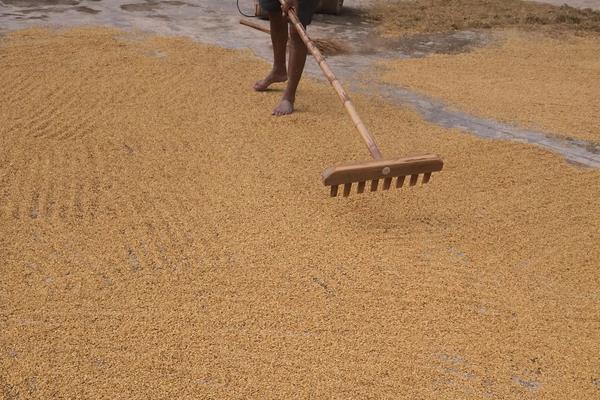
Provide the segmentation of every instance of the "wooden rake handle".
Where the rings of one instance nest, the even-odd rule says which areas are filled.
[[[336,91],[345,108],[357,129],[361,135],[367,146],[369,151],[374,159],[378,160],[383,158],[382,154],[378,147],[374,137],[370,133],[359,116],[350,98],[341,84],[327,63],[325,58],[310,38],[299,19],[294,9],[288,10],[288,17],[309,51],[314,57],[325,76]],[[279,0],[283,7],[285,3],[285,0]]]

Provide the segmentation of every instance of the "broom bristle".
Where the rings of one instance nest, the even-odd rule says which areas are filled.
[[[325,55],[328,56],[343,54],[348,53],[349,51],[348,47],[344,44],[336,40],[332,39],[312,39],[318,49]]]

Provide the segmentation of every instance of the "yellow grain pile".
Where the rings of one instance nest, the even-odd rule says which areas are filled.
[[[331,200],[319,181],[319,171],[337,161],[368,158],[329,86],[309,81],[302,83],[297,115],[279,120],[268,115],[280,93],[257,94],[249,88],[269,67],[248,54],[199,45],[183,39],[145,38],[109,30],[80,29],[67,31],[30,30],[8,35],[0,44],[0,391],[4,398],[190,398],[491,398],[590,399],[599,391],[600,317],[600,248],[600,172],[576,168],[556,156],[531,146],[486,141],[426,124],[413,112],[393,107],[376,98],[358,98],[358,106],[388,154],[440,153],[448,165],[427,187]]]
[[[562,136],[600,142],[600,41],[595,37],[565,36],[559,39],[529,33],[506,32],[500,35],[500,45],[458,55],[436,55],[419,59],[397,60],[387,64],[389,68],[383,79],[389,82],[409,87],[449,102],[462,110]]]
[[[373,0],[367,14],[379,27],[381,33],[387,36],[401,36],[418,32],[446,32],[459,30],[490,29],[513,27],[521,29],[556,33],[565,32],[600,32],[600,11],[571,7],[566,4],[559,6],[528,0]]]

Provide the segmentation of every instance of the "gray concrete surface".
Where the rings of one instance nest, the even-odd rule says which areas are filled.
[[[318,15],[310,29],[312,37],[336,38],[348,44],[351,51],[347,54],[331,57],[329,61],[341,80],[356,90],[380,94],[399,104],[412,106],[429,121],[445,127],[456,128],[490,139],[519,141],[534,144],[563,155],[568,161],[591,167],[600,168],[600,149],[591,143],[559,139],[548,133],[524,130],[495,121],[476,117],[451,109],[441,102],[400,87],[382,84],[378,79],[377,62],[386,58],[420,57],[433,53],[450,53],[463,52],[485,44],[490,40],[486,32],[457,32],[449,34],[424,34],[397,40],[382,39],[377,35],[373,26],[361,14],[361,9],[369,4],[369,0],[346,0],[346,12],[340,17]],[[53,26],[103,25],[126,29],[138,29],[162,35],[181,35],[202,42],[230,48],[251,48],[260,58],[271,59],[271,52],[268,36],[261,32],[239,25],[239,16],[234,0],[0,0],[0,32],[42,25]],[[307,63],[307,73],[321,80],[321,75],[316,63]],[[252,13],[252,0],[240,0],[240,5],[244,11]],[[586,0],[600,4],[600,0]]]
[[[573,7],[582,8],[589,8],[597,10],[600,10],[600,0],[536,0],[534,1],[547,3],[560,6],[561,5],[566,4]]]

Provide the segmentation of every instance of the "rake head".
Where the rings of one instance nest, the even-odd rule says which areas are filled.
[[[416,185],[420,174],[423,174],[422,184],[428,183],[433,172],[441,171],[443,167],[443,162],[437,155],[426,155],[424,156],[394,159],[376,160],[367,162],[346,164],[329,167],[322,173],[323,183],[327,186],[331,186],[331,197],[337,197],[339,189],[339,185],[343,185],[343,197],[349,196],[353,184],[357,183],[357,193],[363,193],[367,182],[370,182],[370,191],[377,191],[379,187],[379,181],[383,179],[382,190],[390,189],[393,179],[397,177],[395,187],[400,188],[404,185],[406,177],[410,177],[408,183],[411,187]]]

